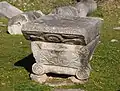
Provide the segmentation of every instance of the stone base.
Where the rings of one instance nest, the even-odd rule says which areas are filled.
[[[55,76],[57,77],[53,76],[48,76],[45,74],[38,76],[40,75],[30,74],[30,78],[36,82],[38,82],[38,83],[47,85],[55,87],[53,86],[64,86],[68,85],[66,86],[70,85],[79,84],[83,84],[87,82],[89,80],[85,79],[87,80],[79,80],[73,76],[59,77]]]
[[[74,83],[79,84],[83,84],[87,82],[88,80],[89,79],[82,80],[78,80],[76,77],[72,76],[68,78]]]
[[[22,13],[15,16],[11,18],[10,19],[8,25],[8,32],[12,35],[20,34],[21,36],[22,32],[21,30],[23,25],[27,23],[35,20],[41,17],[41,16],[45,16],[44,15],[40,10],[38,11],[31,11]]]
[[[44,74],[40,76],[34,74],[30,74],[31,79],[35,81],[40,83],[41,84],[45,82],[46,82],[46,81],[48,78],[49,77],[45,74]]]

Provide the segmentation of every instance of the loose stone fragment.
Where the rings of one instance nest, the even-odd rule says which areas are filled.
[[[97,9],[97,3],[93,0],[82,0],[76,4],[75,7],[78,11],[80,17],[85,17],[90,13]]]
[[[46,74],[40,75],[39,76],[34,74],[31,74],[30,76],[32,79],[33,80],[42,84],[43,83],[48,79],[47,75]]]
[[[36,19],[42,17],[40,16],[44,16],[44,15],[40,10],[38,11],[31,11],[20,14],[11,18],[8,23],[8,32],[11,34],[22,34],[21,29],[23,24],[27,23],[28,22],[36,20]]]
[[[10,19],[11,18],[14,16],[15,16],[24,12],[14,6],[5,1],[1,1],[3,2],[0,2],[0,16],[6,17]]]
[[[56,14],[64,17],[69,16],[74,16],[72,17],[78,16],[78,12],[76,8],[71,6],[65,6],[63,7],[59,7],[53,10],[50,14]]]

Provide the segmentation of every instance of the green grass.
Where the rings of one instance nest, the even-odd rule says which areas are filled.
[[[99,16],[103,18],[104,18],[104,22],[103,26],[101,30],[101,43],[98,45],[93,57],[92,61],[90,62],[93,70],[92,70],[89,81],[86,84],[82,85],[64,86],[59,88],[80,88],[89,91],[116,91],[120,90],[120,31],[114,31],[113,28],[117,26],[120,26],[118,23],[119,20],[120,22],[120,10],[118,9],[114,9],[112,12],[101,9],[101,6],[97,11],[92,14],[92,16]],[[0,27],[0,91],[52,91],[53,87],[45,86],[46,85],[41,85],[37,83],[30,80],[29,76],[29,72],[26,71],[25,68],[21,67],[15,67],[14,64],[15,63],[24,58],[30,54],[31,54],[30,43],[29,41],[25,40],[25,38],[21,35],[11,35],[6,33],[7,28],[5,27]],[[53,2],[51,3],[50,7],[49,5],[50,10],[55,7],[55,3],[52,3],[55,2],[56,2],[58,6],[68,4],[68,1],[70,0],[66,0],[63,2],[64,0],[59,0],[61,1],[55,0],[46,0],[49,2]],[[119,42],[111,43],[110,41],[111,39],[115,39],[119,40]],[[7,24],[7,20],[3,18],[0,18],[0,21],[5,22],[3,23]],[[45,7],[45,8],[44,12],[48,13],[49,11],[47,8],[49,7]],[[31,7],[28,7],[27,10],[31,9]],[[33,9],[37,9],[36,5]],[[45,4],[46,5],[45,0],[43,4]],[[38,0],[41,1],[42,3],[42,0]],[[41,6],[40,6],[40,7],[44,8]],[[30,0],[25,0],[28,1]],[[60,4],[63,3],[65,4]]]
[[[0,0],[1,1],[7,1],[11,4],[15,6],[24,11],[39,10],[40,10],[44,13],[47,14],[52,11],[52,9],[56,7],[68,5],[72,5],[75,1],[76,0]]]

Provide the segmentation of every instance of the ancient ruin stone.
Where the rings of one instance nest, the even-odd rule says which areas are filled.
[[[46,74],[40,75],[30,74],[30,76],[32,79],[33,80],[42,84],[43,83],[48,79],[46,78],[48,78]]]
[[[24,24],[28,22],[36,20],[36,19],[42,17],[40,16],[44,16],[44,15],[40,10],[38,11],[31,11],[20,14],[13,17],[9,20],[8,25],[8,32],[11,34],[22,34],[21,29],[23,24]]]
[[[53,10],[50,14],[51,15],[52,14],[56,14],[64,17],[69,16],[74,16],[72,17],[78,16],[78,12],[76,8],[71,6],[65,6],[63,7],[59,7]]]
[[[0,16],[6,17],[10,19],[11,18],[14,16],[18,15],[19,14],[23,13],[23,11],[21,11],[21,10],[17,8],[5,1],[1,2],[0,3]]]
[[[80,17],[62,17],[58,15],[47,15],[49,16],[44,16],[34,21],[30,22],[26,23],[28,24],[23,25],[22,31],[26,39],[30,40],[31,42],[31,47],[36,63],[32,65],[32,70],[35,75],[39,76],[43,75],[47,73],[64,74],[68,75],[75,76],[78,80],[83,81],[88,79],[90,74],[90,67],[91,69],[89,62],[90,58],[92,55],[96,46],[99,41],[99,31],[101,24],[101,19],[97,18],[87,17],[86,18]]]
[[[85,17],[90,13],[97,9],[97,3],[93,0],[80,0],[80,2],[79,2],[74,6],[76,7],[71,6],[67,6],[59,7],[53,10],[50,14],[51,16],[51,14],[55,14],[56,16],[56,14],[64,17],[70,16],[77,17]]]
[[[80,17],[85,17],[90,13],[97,9],[97,3],[93,0],[82,0],[76,4],[75,7],[78,11]]]
[[[30,22],[25,25],[24,26],[22,30],[23,33],[27,35],[25,37],[29,40],[37,41],[36,40],[47,42],[63,43],[67,44],[71,43],[77,45],[85,45],[89,43],[96,38],[97,35],[99,35],[99,27],[97,27],[101,24],[101,20],[100,18],[84,17],[86,18],[74,17],[65,17],[65,18],[58,15],[47,15],[49,16],[45,16],[38,19],[32,22]],[[52,39],[48,37],[50,37],[53,36],[56,38],[53,40],[49,40]],[[95,23],[96,25],[96,26],[94,25]]]

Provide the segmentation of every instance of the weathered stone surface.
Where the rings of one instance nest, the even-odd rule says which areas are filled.
[[[75,7],[69,6],[65,6],[63,7],[59,7],[53,10],[50,14],[51,15],[52,14],[56,14],[64,17],[69,16],[74,16],[72,17],[79,16],[78,13],[77,9]]]
[[[88,80],[89,79],[80,80],[75,77],[76,76],[72,76],[68,78],[74,83],[79,84],[85,84]]]
[[[9,18],[9,19],[12,18],[12,17],[22,13],[24,12],[19,9],[13,6],[7,2],[5,1],[2,2],[0,2],[0,16],[3,16]]]
[[[31,79],[42,84],[43,83],[48,79],[48,78],[46,74],[40,75],[30,74]]]
[[[78,11],[80,17],[85,17],[90,13],[97,9],[97,3],[93,0],[82,0],[76,4],[75,7]]]
[[[95,46],[98,42],[99,38],[99,35],[96,39],[91,42],[86,46],[85,47],[80,45],[74,45],[54,43],[38,42],[40,41],[31,42],[31,48],[37,63],[36,62],[33,66],[33,72],[38,75],[42,75],[42,74],[51,72],[59,74],[76,75],[77,78],[80,79],[87,79],[89,78],[90,70],[91,67],[90,66],[88,63],[88,61],[90,58],[95,48]]]
[[[44,16],[44,15],[40,10],[38,11],[31,11],[20,14],[13,17],[9,20],[8,25],[8,32],[11,34],[22,34],[21,29],[23,24],[24,24],[28,22],[36,20],[36,19],[42,17],[40,16]]]
[[[97,3],[93,0],[80,0],[80,2],[79,2],[74,6],[76,7],[70,6],[59,7],[53,10],[50,14],[51,16],[51,14],[55,14],[56,16],[56,14],[61,16],[64,17],[70,16],[77,17],[85,17],[90,13],[97,9]]]
[[[99,31],[101,24],[101,19],[97,18],[87,17],[86,18],[80,17],[62,17],[58,15],[47,15],[49,16],[44,16],[34,21],[30,22],[26,23],[28,24],[23,25],[22,31],[26,39],[31,40],[31,48],[36,62],[37,63],[33,64],[32,69],[34,74],[40,76],[44,74],[49,73],[63,74],[75,76],[79,81],[76,82],[78,82],[87,80],[89,77],[91,68],[89,64],[90,57],[91,57],[96,46],[99,41]]]
[[[32,40],[35,41],[37,40],[46,42],[63,43],[68,44],[72,44],[70,43],[77,45],[85,45],[89,43],[94,39],[95,39],[98,34],[99,36],[99,28],[101,24],[101,20],[96,18],[88,17],[84,18],[74,17],[69,17],[63,18],[65,17],[61,17],[58,15],[51,15],[47,16],[44,16],[36,20],[37,21],[30,22],[23,26],[22,31],[25,35],[26,39]]]

